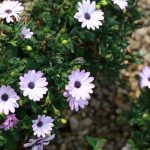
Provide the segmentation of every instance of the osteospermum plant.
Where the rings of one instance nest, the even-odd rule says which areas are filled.
[[[136,26],[134,22],[139,15],[135,9],[136,1],[129,2],[125,0],[109,0],[104,5],[99,1],[81,0],[67,1],[38,0],[31,2],[31,5],[26,5],[25,1],[11,0],[3,0],[0,3],[0,66],[0,135],[1,140],[0,149],[19,150],[25,148],[42,150],[44,146],[55,140],[56,133],[61,134],[55,131],[63,126],[61,111],[62,112],[67,109],[71,111],[83,111],[83,109],[90,109],[89,105],[92,99],[95,88],[95,79],[98,72],[109,82],[109,84],[120,81],[119,70],[127,66],[123,61],[131,61],[130,57],[124,49],[127,45],[126,37],[130,35]]]

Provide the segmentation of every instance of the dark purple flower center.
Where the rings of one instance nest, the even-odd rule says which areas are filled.
[[[91,18],[89,13],[85,13],[84,16],[86,20],[90,20],[90,18]]]
[[[9,9],[5,11],[7,14],[13,13],[11,12],[13,11]]]
[[[77,80],[74,84],[74,85],[76,88],[80,88],[81,87],[81,83],[78,81]]]
[[[32,89],[35,87],[34,83],[32,82],[31,81],[28,85],[29,88]]]
[[[9,97],[8,94],[4,93],[1,97],[1,98],[3,101],[7,101]]]
[[[150,77],[148,77],[148,81],[150,81]]]
[[[43,124],[43,122],[39,121],[37,124],[38,127],[41,127]]]

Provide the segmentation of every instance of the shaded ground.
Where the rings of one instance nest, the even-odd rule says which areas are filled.
[[[140,0],[138,5],[140,10],[145,10],[146,14],[146,19],[145,17],[141,19],[144,27],[134,32],[129,42],[130,43],[126,50],[129,52],[134,53],[134,55],[138,56],[137,63],[132,65],[127,69],[121,71],[122,76],[127,79],[127,83],[128,81],[130,86],[124,89],[116,85],[111,86],[106,83],[99,77],[96,83],[96,91],[94,96],[87,108],[78,112],[71,112],[68,108],[64,113],[64,115],[69,121],[66,127],[62,128],[60,132],[57,135],[56,139],[50,145],[46,150],[89,150],[91,149],[88,145],[86,141],[86,135],[90,135],[94,137],[102,137],[107,138],[108,142],[105,146],[105,150],[120,150],[125,144],[127,140],[130,136],[129,128],[126,124],[120,123],[119,119],[119,115],[124,111],[129,109],[127,102],[124,95],[129,94],[131,97],[136,98],[139,96],[140,92],[138,84],[138,80],[136,79],[138,72],[142,69],[143,65],[148,64],[150,65],[150,17],[149,19],[150,13],[150,0]]]

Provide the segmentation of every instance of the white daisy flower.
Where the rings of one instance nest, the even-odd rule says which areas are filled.
[[[30,29],[25,27],[24,26],[21,32],[21,35],[26,39],[30,39],[32,37],[33,33],[34,32],[30,32]]]
[[[17,108],[20,106],[17,104],[17,100],[21,99],[20,98],[14,90],[15,89],[13,89],[9,86],[2,85],[0,88],[0,113],[5,113],[3,114],[8,115],[9,111],[13,113],[15,112],[15,108]]]
[[[77,111],[80,109],[78,108],[83,108],[81,109],[86,108],[84,107],[90,103],[87,101],[89,101],[91,97],[89,97],[89,98],[85,100],[81,99],[77,101],[77,100],[70,95],[69,94],[67,90],[66,93],[65,91],[63,95],[66,97],[68,97],[67,102],[69,102],[69,106],[71,110],[75,110],[74,109]]]
[[[85,100],[89,99],[91,93],[93,93],[93,90],[92,90],[95,86],[95,85],[91,83],[94,79],[93,77],[88,77],[90,76],[90,72],[85,72],[85,70],[79,71],[81,70],[76,70],[72,71],[71,75],[69,75],[69,81],[67,86],[66,87],[66,91],[68,91],[69,95],[73,97],[76,101],[80,101],[81,99]]]
[[[28,73],[24,74],[23,78],[21,75],[20,79],[20,83],[19,81],[20,88],[23,92],[24,97],[25,96],[28,96],[30,100],[37,101],[41,101],[39,100],[43,98],[43,95],[47,93],[48,89],[46,86],[48,85],[48,82],[47,82],[45,77],[41,77],[43,76],[43,73],[40,71],[36,72],[35,70],[29,70]]]
[[[7,23],[14,22],[14,20],[18,21],[20,18],[18,14],[22,12],[24,9],[24,7],[20,5],[22,4],[17,1],[14,1],[6,0],[1,3],[0,4],[0,18],[4,19],[5,17],[6,19],[6,21]]]
[[[104,20],[104,15],[103,17],[104,13],[100,10],[96,10],[96,2],[94,1],[93,0],[91,4],[90,0],[83,0],[81,4],[81,2],[78,2],[78,11],[75,15],[74,18],[78,19],[79,22],[82,22],[81,28],[82,26],[82,28],[87,27],[87,29],[88,29],[92,28],[90,29],[95,30],[95,28],[99,28],[99,26],[102,26],[102,20]]]
[[[116,4],[122,9],[127,9],[125,8],[129,5],[128,4],[127,0],[112,0],[114,4]]]
[[[32,127],[34,132],[34,135],[37,135],[37,137],[41,137],[41,135],[44,139],[46,136],[46,135],[50,134],[52,130],[53,125],[54,126],[53,122],[54,120],[50,117],[44,115],[40,116],[42,115],[38,115],[38,119],[36,120],[31,121],[33,122],[33,123]]]

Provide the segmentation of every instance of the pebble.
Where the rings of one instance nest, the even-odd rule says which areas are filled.
[[[89,118],[85,118],[81,123],[82,128],[83,127],[90,126],[92,124],[92,120]]]
[[[55,145],[50,145],[46,147],[45,146],[45,150],[56,150],[57,149]]]
[[[70,118],[70,122],[71,130],[76,130],[78,128],[79,124],[78,120],[74,117],[73,116]]]
[[[66,144],[64,143],[60,146],[60,150],[66,150],[67,148]]]

